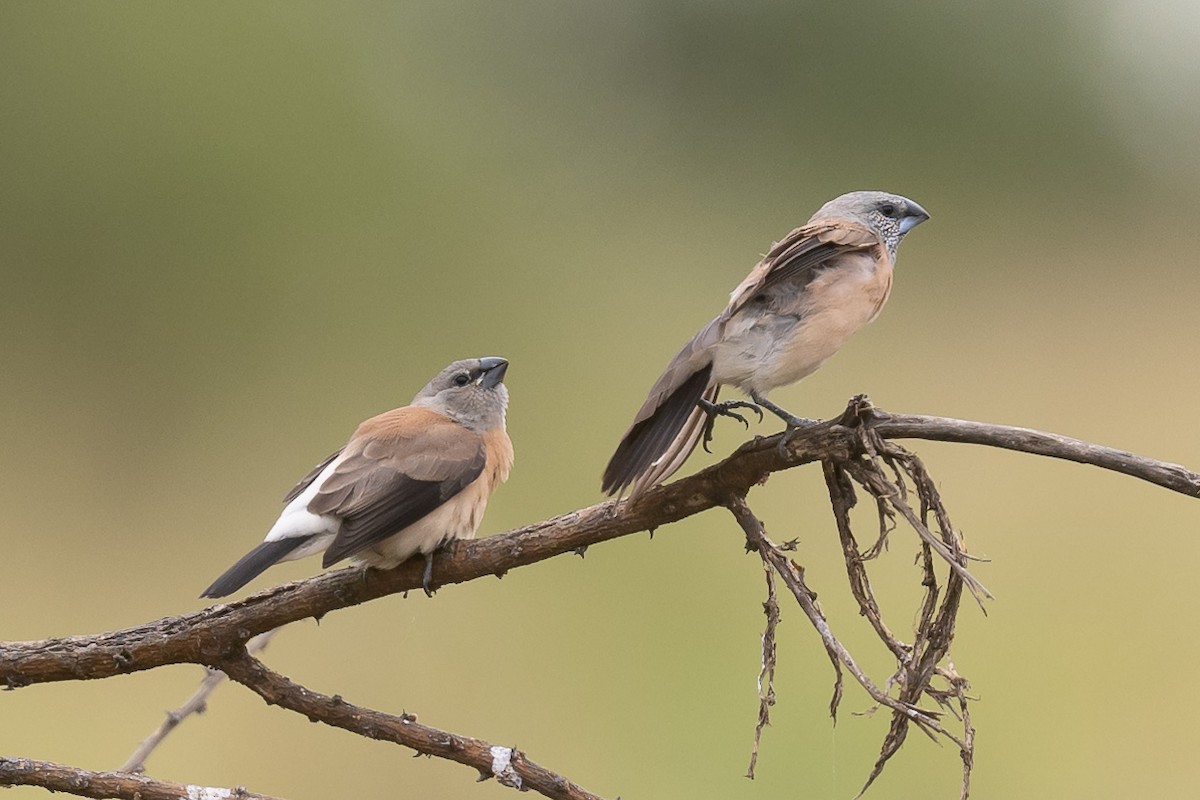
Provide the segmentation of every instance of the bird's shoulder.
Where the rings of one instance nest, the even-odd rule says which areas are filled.
[[[484,457],[484,435],[460,424],[442,413],[421,407],[408,406],[389,411],[366,420],[360,425],[343,452],[343,458],[331,480],[336,483],[365,478],[378,470],[398,473],[420,480],[443,480],[466,471],[478,471]]]
[[[747,301],[767,285],[788,280],[802,281],[832,257],[856,250],[882,250],[882,240],[877,232],[867,225],[848,219],[826,219],[797,228],[772,246],[768,252],[733,291],[722,317],[727,318],[745,305]]]

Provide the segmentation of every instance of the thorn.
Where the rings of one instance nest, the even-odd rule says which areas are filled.
[[[494,573],[494,574],[497,579],[503,579],[507,573],[507,570],[501,570]]]
[[[582,545],[572,550],[572,551],[581,558],[584,558],[588,547],[587,545]]]
[[[656,532],[656,527],[648,528],[648,532],[650,540],[653,540],[655,532]]]
[[[793,539],[786,541],[779,545],[779,549],[786,551],[793,551],[797,550],[799,541],[798,537]]]

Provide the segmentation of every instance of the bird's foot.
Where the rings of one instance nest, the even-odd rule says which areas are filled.
[[[820,423],[820,420],[792,417],[792,421],[788,421],[777,445],[777,450],[780,456],[786,458],[788,446],[800,430],[811,427]]]
[[[432,571],[434,551],[424,554],[425,566],[422,579],[422,586],[427,597],[433,597],[435,591],[432,587]]]
[[[786,455],[787,446],[800,430],[819,424],[820,420],[798,417],[756,393],[750,394],[756,405],[770,412],[784,421],[786,427],[777,445],[780,456]]]
[[[708,446],[713,437],[713,430],[716,418],[720,416],[729,417],[740,421],[748,431],[749,423],[746,417],[733,409],[743,409],[750,410],[756,413],[761,423],[764,415],[761,408],[756,404],[744,401],[730,400],[717,403],[702,399],[697,403],[707,416],[702,437],[702,445],[705,451],[712,453]]]

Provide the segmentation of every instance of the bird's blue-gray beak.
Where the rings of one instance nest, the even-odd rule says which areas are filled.
[[[480,367],[482,374],[479,380],[479,384],[482,388],[490,389],[496,386],[502,382],[506,372],[509,363],[506,359],[499,357],[485,357],[480,359]]]
[[[907,214],[899,221],[899,230],[902,235],[906,234],[921,223],[929,219],[930,215],[918,204],[908,200],[907,207]]]

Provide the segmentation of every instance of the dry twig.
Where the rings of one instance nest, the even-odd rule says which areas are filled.
[[[763,728],[770,724],[770,709],[776,702],[774,679],[777,662],[776,633],[780,614],[774,573],[769,562],[763,557],[764,574],[767,587],[767,600],[762,604],[767,623],[762,638],[762,662],[757,684],[759,699],[758,719],[755,726],[751,756],[746,777],[754,779]]]
[[[853,596],[878,637],[896,659],[896,670],[886,683],[888,690],[880,690],[863,674],[834,635],[804,580],[803,570],[766,536],[762,523],[752,514],[743,494],[734,494],[726,503],[746,535],[749,548],[758,551],[768,571],[769,603],[776,598],[771,570],[777,570],[820,635],[835,669],[835,679],[831,713],[835,719],[842,692],[843,665],[879,704],[893,709],[892,721],[877,760],[861,791],[865,792],[904,743],[910,723],[916,723],[927,735],[941,735],[958,744],[963,764],[962,799],[969,795],[974,735],[967,708],[967,682],[941,663],[948,658],[963,587],[972,588],[978,601],[988,594],[966,568],[968,554],[922,461],[899,445],[881,439],[870,425],[878,420],[866,399],[850,406],[840,422],[857,432],[861,447],[849,458],[826,458],[823,468]],[[920,538],[921,583],[925,590],[912,645],[901,642],[885,624],[867,574],[864,562],[878,556],[886,544],[897,514],[906,520]],[[879,521],[878,538],[866,552],[860,551],[848,513],[856,505],[855,482],[874,499]],[[957,699],[964,734],[957,736],[942,726],[938,713],[917,706],[925,695],[946,709]],[[749,778],[753,776],[763,727],[768,722],[767,707],[775,702],[774,691],[764,696],[760,680],[760,714],[754,737]],[[774,677],[774,631],[778,616],[778,605],[767,607],[771,652],[769,659],[764,635],[763,673]],[[941,591],[935,569],[935,553],[950,569],[945,592]],[[945,678],[947,689],[932,687],[933,679]],[[919,514],[910,507],[909,498],[915,495],[919,502]],[[897,698],[889,695],[892,686],[900,686]]]
[[[206,674],[198,689],[180,708],[167,712],[163,721],[153,733],[143,741],[120,769],[121,772],[144,773],[145,761],[157,746],[189,715],[204,713],[209,695],[227,678],[224,673],[216,669],[206,668]],[[253,655],[264,650],[279,629],[272,629],[251,639],[247,644],[246,649],[249,654]]]
[[[961,797],[968,797],[973,751],[974,732],[969,723],[965,679],[948,680],[949,688],[944,690],[931,687],[933,678],[950,676],[940,663],[948,657],[963,587],[979,586],[966,569],[967,555],[961,537],[953,526],[934,483],[920,459],[895,443],[883,441],[868,427],[863,427],[864,458],[842,463],[824,462],[824,473],[845,558],[852,593],[875,632],[897,660],[897,670],[888,683],[901,686],[898,699],[905,704],[915,704],[926,694],[945,708],[951,696],[958,700],[962,708],[963,736],[952,737],[959,747],[964,767]],[[900,513],[921,538],[920,559],[925,597],[918,616],[912,645],[899,641],[885,624],[865,571],[865,560],[879,552],[878,542],[864,554],[860,552],[850,524],[849,511],[856,503],[850,476],[875,498],[883,531],[893,510]],[[907,715],[895,712],[879,757],[861,791],[866,791],[905,740],[910,720]],[[951,567],[944,593],[940,591],[934,566],[934,551]],[[910,496],[909,481],[921,505],[917,515],[904,499]],[[930,516],[936,521],[937,537],[931,532]]]
[[[830,658],[847,670],[876,702],[904,715],[925,729],[930,735],[941,734],[958,741],[946,731],[938,724],[938,713],[897,701],[878,688],[858,665],[846,648],[837,639],[817,604],[816,595],[804,582],[804,570],[767,536],[761,522],[753,514],[742,498],[729,499],[729,508],[747,535],[760,547],[761,552],[792,593],[820,636]],[[830,713],[836,717],[836,709],[841,696],[841,676],[839,671]]]

